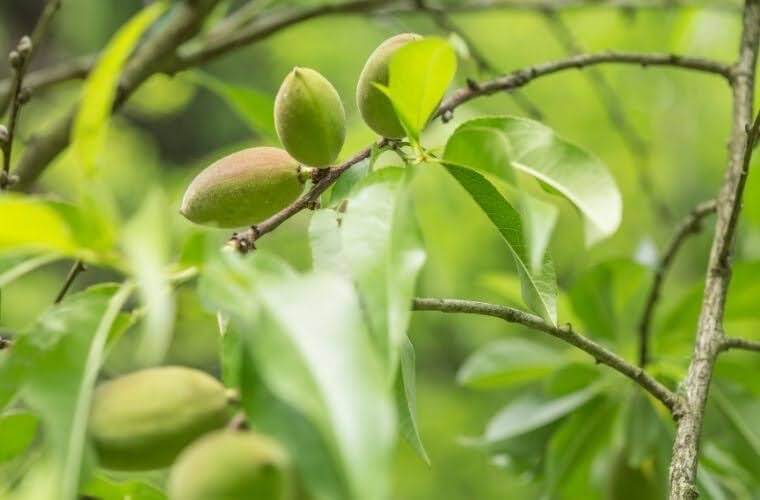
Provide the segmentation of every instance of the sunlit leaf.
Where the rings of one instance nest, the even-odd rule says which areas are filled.
[[[446,158],[454,163],[484,171],[514,183],[514,170],[528,174],[566,198],[577,207],[586,219],[586,239],[589,244],[614,233],[620,224],[622,213],[622,199],[616,184],[605,165],[596,157],[556,135],[554,131],[539,122],[519,117],[503,116],[472,119],[462,124],[451,137],[447,146]]]
[[[391,58],[389,65],[389,82],[387,87],[377,85],[391,100],[401,123],[410,138],[417,141],[420,133],[425,127],[456,73],[457,62],[455,52],[445,39],[428,37],[422,40],[409,43],[397,50]]]
[[[220,261],[206,266],[200,287],[208,305],[229,315],[231,321],[245,335],[244,342],[250,347],[256,368],[269,390],[279,399],[307,418],[319,432],[340,465],[349,495],[356,498],[384,499],[389,491],[389,467],[395,432],[391,395],[376,352],[363,322],[362,312],[352,284],[337,275],[318,272],[299,276],[265,254],[258,252],[245,260],[234,254],[224,255]]]
[[[519,214],[484,176],[472,169],[448,163],[445,167],[466,190],[492,222],[506,243],[512,255],[518,273],[521,279],[523,300],[536,314],[556,324],[556,301],[557,287],[553,264],[548,254],[544,257],[544,261],[538,273],[531,272],[527,245],[524,238],[523,224]]]
[[[140,365],[147,366],[159,364],[163,359],[168,349],[172,337],[175,315],[175,302],[168,274],[170,243],[170,229],[167,217],[170,207],[162,193],[156,190],[148,194],[138,213],[129,221],[122,234],[122,242],[131,272],[137,284],[141,301],[145,309],[142,334],[136,353],[136,360]]]
[[[13,411],[0,415],[0,463],[5,462],[23,453],[29,446],[36,437],[38,425],[38,420],[36,416],[29,412],[17,411]]]
[[[409,305],[414,293],[416,278],[425,260],[425,252],[422,246],[413,208],[410,203],[407,190],[409,175],[404,169],[388,167],[371,174],[360,181],[347,199],[344,214],[330,209],[315,212],[309,230],[315,269],[331,270],[350,277],[357,285],[373,338],[383,358],[388,381],[395,377],[396,393],[403,435],[424,460],[428,460],[417,429],[414,378],[414,351],[406,336],[410,313]]]
[[[126,23],[111,39],[85,82],[82,93],[81,102],[72,130],[72,147],[87,172],[93,172],[107,129],[112,107],[117,94],[117,87],[122,69],[143,33],[166,9],[167,2],[155,2],[145,8]]]
[[[458,372],[457,377],[459,383],[468,387],[482,389],[508,387],[523,383],[540,380],[563,363],[564,358],[558,351],[538,343],[518,338],[510,338],[493,342],[482,347],[466,360]]]

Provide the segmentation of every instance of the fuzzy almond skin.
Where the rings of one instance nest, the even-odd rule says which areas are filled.
[[[286,151],[300,162],[309,166],[323,168],[328,167],[335,162],[344,144],[346,132],[344,107],[336,90],[328,80],[315,70],[307,68],[294,68],[285,78],[276,96],[274,110],[275,126],[279,137]]]
[[[386,40],[374,50],[368,59],[360,75],[357,86],[356,95],[357,106],[363,119],[371,129],[383,137],[392,138],[403,138],[406,134],[395,113],[393,106],[388,97],[375,87],[374,83],[389,85],[389,60],[398,49],[409,43],[423,38],[419,35],[412,33],[405,33],[396,35]]]
[[[257,147],[236,152],[217,161],[202,171],[191,183],[185,193],[180,211],[188,220],[198,224],[227,228],[241,227],[260,222],[293,202],[302,191],[302,185],[298,178],[298,163],[283,150],[270,147]]]
[[[184,447],[206,432],[223,427],[229,421],[231,409],[229,405],[225,387],[215,379],[202,371],[181,367],[168,366],[137,371],[101,384],[94,393],[89,425],[89,432],[103,467],[120,470],[147,470],[168,467]]]
[[[168,500],[289,500],[293,498],[293,488],[290,467],[290,461],[286,452],[279,443],[268,437],[248,431],[223,430],[211,433],[201,438],[184,450],[171,470],[168,482]]]

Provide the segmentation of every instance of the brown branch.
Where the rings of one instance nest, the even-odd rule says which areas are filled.
[[[434,116],[446,121],[451,119],[454,108],[478,97],[521,87],[541,77],[557,73],[564,70],[580,68],[597,64],[610,63],[661,66],[670,66],[718,74],[728,79],[733,79],[731,67],[712,61],[667,54],[644,54],[634,53],[605,52],[593,54],[586,54],[546,63],[513,72],[505,76],[484,82],[476,86],[470,85],[457,90],[441,104]],[[369,156],[371,148],[367,148],[340,165],[329,170],[327,175],[312,189],[292,204],[263,222],[233,236],[230,241],[235,247],[244,252],[255,247],[255,240],[278,226],[283,222],[316,201],[321,193],[337,180],[344,171]]]
[[[724,334],[722,328],[726,298],[731,272],[729,258],[734,241],[737,223],[754,143],[760,126],[760,118],[756,119],[751,129],[746,130],[752,119],[755,76],[760,38],[760,0],[746,0],[743,17],[743,25],[738,59],[735,68],[732,84],[734,99],[733,120],[728,165],[717,201],[717,220],[708,267],[702,305],[697,328],[694,352],[682,388],[685,399],[683,418],[678,422],[670,468],[670,500],[691,500],[697,498],[696,479],[700,441],[706,404],[715,361],[722,347]]]
[[[63,284],[62,287],[56,296],[54,300],[54,304],[60,303],[63,299],[80,272],[87,270],[84,264],[81,260],[77,260],[71,267]]]
[[[721,351],[724,351],[734,349],[746,350],[760,352],[760,341],[740,338],[732,337],[725,337],[722,342],[721,347]]]
[[[0,174],[0,190],[4,190],[15,182],[16,178],[10,176],[13,145],[18,123],[21,107],[28,101],[29,95],[24,86],[24,80],[27,69],[32,58],[36,47],[41,41],[48,28],[53,16],[60,6],[60,0],[48,0],[30,36],[22,36],[15,49],[10,52],[9,58],[12,74],[9,94],[10,112],[8,126],[2,130],[2,137],[0,137],[0,148],[3,154],[3,165]]]
[[[697,205],[679,225],[674,234],[656,265],[654,276],[646,301],[643,313],[638,327],[639,335],[639,365],[643,368],[649,361],[649,342],[652,318],[660,296],[665,277],[671,267],[676,255],[689,236],[700,232],[704,218],[716,211],[716,200],[708,200]]]
[[[608,366],[637,383],[666,406],[677,419],[680,415],[681,402],[677,395],[661,383],[645,372],[645,370],[628,362],[602,345],[574,331],[570,325],[558,327],[551,324],[537,316],[514,308],[481,302],[457,299],[417,298],[413,300],[413,309],[420,311],[435,311],[451,313],[461,313],[482,315],[495,317],[511,323],[516,323],[546,333],[566,342],[582,350],[592,356],[597,362]]]

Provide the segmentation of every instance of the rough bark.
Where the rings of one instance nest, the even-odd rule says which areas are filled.
[[[699,446],[706,404],[715,361],[723,343],[724,334],[722,327],[724,309],[731,272],[729,260],[749,164],[745,160],[753,107],[754,91],[754,79],[760,35],[760,0],[747,0],[744,8],[742,33],[739,58],[735,66],[732,86],[734,95],[733,123],[729,151],[728,166],[717,202],[717,221],[706,278],[704,296],[697,328],[696,341],[692,358],[682,389],[684,400],[684,412],[677,425],[670,471],[670,500],[688,500],[697,498],[696,477],[699,454]]]

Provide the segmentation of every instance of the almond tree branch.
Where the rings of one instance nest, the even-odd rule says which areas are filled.
[[[716,200],[708,200],[696,206],[679,225],[656,265],[654,276],[647,298],[638,329],[640,338],[639,347],[639,365],[644,368],[650,359],[649,348],[649,341],[653,314],[659,299],[664,280],[678,252],[689,236],[700,233],[703,219],[716,211]]]
[[[740,338],[732,337],[724,337],[721,347],[721,351],[733,349],[739,349],[744,350],[755,351],[760,352],[760,341]]]
[[[649,66],[669,66],[717,74],[733,81],[733,74],[730,67],[714,61],[668,54],[649,54],[614,52],[603,52],[592,54],[585,54],[542,64],[515,71],[504,76],[478,84],[471,84],[456,91],[443,101],[434,116],[439,117],[445,122],[452,118],[454,109],[463,104],[478,97],[519,88],[541,77],[550,75],[566,70],[580,68],[605,63],[616,63]],[[268,219],[240,233],[236,233],[229,242],[241,251],[245,252],[255,247],[255,240],[279,226],[280,224],[317,200],[318,196],[337,180],[344,171],[369,156],[371,148],[367,148],[345,162],[333,168],[308,192],[292,204]]]
[[[755,75],[760,39],[760,0],[746,0],[743,15],[743,27],[738,58],[732,83],[734,98],[733,120],[728,165],[717,201],[717,218],[693,354],[682,389],[685,400],[684,413],[677,426],[670,469],[670,500],[692,500],[698,497],[696,482],[700,438],[707,399],[715,361],[721,349],[724,336],[722,326],[726,299],[731,273],[730,257],[751,157],[760,126],[760,115],[749,130],[753,111]]]
[[[412,309],[419,311],[435,311],[451,313],[461,313],[482,315],[496,317],[508,322],[520,324],[532,329],[546,333],[566,342],[582,350],[592,356],[597,362],[608,366],[634,381],[665,405],[677,420],[680,415],[681,401],[677,395],[665,386],[648,374],[643,369],[628,362],[602,345],[574,331],[570,325],[562,326],[555,326],[535,315],[510,307],[481,302],[457,299],[423,298],[414,298]]]
[[[25,104],[29,96],[24,87],[24,79],[36,47],[41,41],[48,28],[53,16],[60,6],[60,0],[48,0],[30,36],[22,36],[16,47],[9,55],[9,60],[12,71],[12,75],[9,94],[10,112],[8,126],[2,130],[2,137],[0,137],[0,148],[3,154],[3,165],[0,174],[0,190],[4,190],[14,183],[15,179],[10,176],[10,171],[13,145],[21,107]]]
[[[56,296],[54,300],[54,304],[60,303],[63,299],[80,272],[87,270],[84,264],[81,260],[77,260],[72,266],[68,273],[66,278],[62,287]]]

